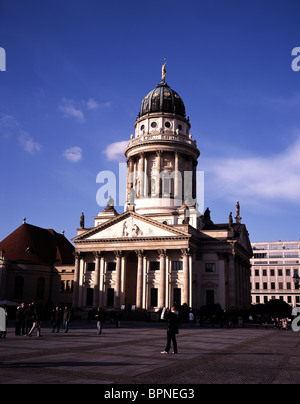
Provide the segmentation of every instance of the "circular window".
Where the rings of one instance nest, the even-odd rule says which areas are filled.
[[[179,124],[178,127],[178,128],[181,132],[182,128],[182,125]]]
[[[167,121],[166,123],[165,121],[165,126],[166,128],[170,128],[171,127],[171,123]]]
[[[156,128],[157,127],[157,123],[156,122],[152,122],[151,125],[152,128]]]
[[[141,132],[142,131],[146,128],[145,127],[143,124],[140,128]]]

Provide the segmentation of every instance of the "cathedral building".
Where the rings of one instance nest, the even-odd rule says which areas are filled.
[[[219,303],[224,310],[237,305],[250,305],[250,261],[252,250],[246,226],[241,223],[239,202],[237,205],[235,223],[231,214],[226,224],[213,224],[208,208],[204,215],[199,213],[197,201],[197,167],[200,151],[190,132],[191,124],[186,112],[183,100],[166,82],[165,64],[162,69],[162,81],[143,98],[135,125],[135,135],[131,135],[125,153],[127,161],[127,199],[124,213],[118,215],[111,198],[105,210],[95,217],[95,227],[86,229],[83,220],[77,236],[72,240],[76,246],[76,255],[73,300],[73,307],[86,309],[99,306],[107,308],[133,307],[156,312],[162,307],[185,303],[195,309],[207,304]]]

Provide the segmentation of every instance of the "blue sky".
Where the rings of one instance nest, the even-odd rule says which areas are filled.
[[[300,239],[300,124],[299,119],[300,97],[300,73],[292,70],[292,50],[300,45],[300,3],[296,0],[171,0],[144,2],[133,0],[43,0],[0,0],[0,46],[6,50],[6,72],[0,72],[0,147],[1,151],[0,240],[22,224],[23,216],[32,224],[65,232],[69,239],[75,236],[81,212],[85,212],[87,226],[94,226],[93,218],[104,208],[97,205],[95,197],[100,185],[96,183],[96,175],[105,169],[117,172],[122,156],[120,147],[134,131],[134,124],[142,98],[160,82],[162,61],[167,58],[167,83],[182,96],[192,125],[191,132],[197,141],[201,154],[198,167],[205,172],[205,205],[211,209],[213,222],[227,222],[230,210],[235,212],[236,200],[241,202],[241,215],[248,228],[252,241],[296,240]]]

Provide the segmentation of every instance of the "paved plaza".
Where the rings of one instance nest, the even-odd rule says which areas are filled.
[[[14,336],[14,328],[9,328],[6,340],[0,339],[0,384],[7,384],[140,384],[188,384],[225,383],[242,384],[246,383],[257,384],[263,383],[284,384],[300,384],[300,334],[292,331],[281,331],[270,329],[189,329],[188,326],[180,330],[178,338],[179,355],[160,355],[166,344],[166,330],[164,324],[123,323],[120,330],[107,323],[102,336],[97,336],[95,324],[87,324],[73,323],[68,334],[52,334],[50,328],[42,328],[42,338],[20,336]]]

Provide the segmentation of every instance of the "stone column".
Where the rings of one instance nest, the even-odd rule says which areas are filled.
[[[183,304],[185,303],[189,305],[189,291],[190,285],[189,266],[189,261],[190,249],[186,248],[188,249],[183,249],[181,250],[183,257],[183,267],[184,281],[183,300]]]
[[[140,158],[140,170],[139,174],[140,186],[140,192],[139,194],[142,199],[145,195],[144,188],[144,179],[145,175],[144,171],[145,165],[144,153],[141,153]]]
[[[130,191],[133,186],[134,179],[133,178],[134,165],[132,157],[131,159],[130,157],[127,163],[128,167],[127,182],[127,198]]]
[[[80,269],[80,262],[81,258],[80,253],[76,252],[75,255],[75,269],[74,276],[73,295],[73,308],[78,308],[79,306],[79,287]]]
[[[99,252],[94,252],[95,260],[96,258],[95,271],[94,292],[93,299],[93,307],[96,308],[99,306],[99,296],[100,278],[100,265],[101,253]]]
[[[137,250],[136,253],[138,257],[137,279],[137,283],[136,302],[136,307],[137,309],[141,309],[142,308],[142,304],[143,298],[142,300],[143,290],[143,258],[144,254],[143,250]]]
[[[161,161],[162,153],[159,149],[156,153],[157,157],[157,175],[156,192],[157,196],[160,197],[162,192],[162,188],[161,183],[162,183],[160,173],[161,175]]]
[[[120,308],[121,304],[121,273],[122,255],[122,251],[115,251],[116,260],[116,269],[115,288],[115,294],[114,307],[116,308]]]
[[[104,304],[104,275],[105,259],[103,254],[100,259],[100,274],[99,291],[100,297],[99,304],[101,308]]]
[[[160,256],[160,282],[159,297],[159,301],[158,305],[160,309],[166,306],[166,250],[158,250],[158,252]]]
[[[175,155],[175,160],[174,169],[175,173],[174,184],[174,198],[177,199],[181,198],[181,196],[179,192],[179,185],[180,181],[179,176],[180,175],[179,170],[179,154],[176,150]]]
[[[229,298],[228,307],[231,307],[236,305],[236,269],[235,258],[235,254],[233,251],[233,253],[229,258],[228,278],[228,292]]]

